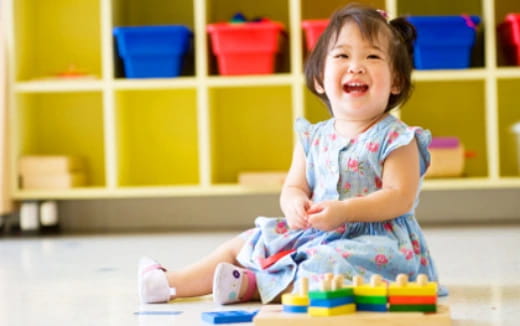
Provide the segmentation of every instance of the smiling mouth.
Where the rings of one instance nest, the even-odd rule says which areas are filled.
[[[348,83],[343,86],[343,90],[347,93],[363,93],[367,91],[369,87],[367,86],[369,85],[358,83]]]

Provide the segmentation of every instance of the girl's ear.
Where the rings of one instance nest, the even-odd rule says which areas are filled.
[[[400,94],[401,91],[399,86],[393,85],[395,86],[392,86],[391,90],[391,94],[393,95],[397,95]]]
[[[315,79],[314,82],[314,86],[316,91],[320,94],[324,94],[325,92],[324,88],[321,86],[319,82]]]
[[[401,90],[399,84],[400,84],[399,80],[394,80],[393,84],[391,88],[391,93],[392,95],[396,95],[400,94]]]

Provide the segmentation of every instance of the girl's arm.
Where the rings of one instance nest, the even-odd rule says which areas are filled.
[[[311,206],[309,213],[309,221],[312,227],[324,230],[332,230],[343,223],[352,222],[371,222],[382,221],[394,218],[409,212],[413,207],[420,181],[419,153],[415,138],[411,143],[395,150],[386,158],[383,166],[382,189],[363,197],[352,198],[341,201],[325,201]]]
[[[306,162],[304,152],[301,144],[298,142],[295,147],[293,154],[292,162],[281,192],[280,201],[280,205],[290,227],[296,229],[308,228],[307,220],[308,216],[307,211],[311,205],[310,196],[310,190],[306,180]]]

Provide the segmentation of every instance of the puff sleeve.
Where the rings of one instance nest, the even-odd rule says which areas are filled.
[[[309,152],[310,146],[313,136],[315,132],[316,126],[312,124],[304,118],[300,117],[295,120],[295,130],[298,136],[298,138],[303,148],[306,158]]]
[[[390,129],[385,137],[385,142],[381,154],[381,160],[384,161],[395,149],[409,144],[415,138],[418,146],[420,165],[420,175],[423,176],[430,164],[431,159],[428,147],[431,141],[431,134],[429,130],[426,130],[419,127],[411,127],[400,125],[396,125],[395,127]]]

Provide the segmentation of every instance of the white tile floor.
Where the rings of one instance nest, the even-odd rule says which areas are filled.
[[[0,238],[0,325],[126,325],[205,325],[201,320],[201,312],[219,309],[257,309],[259,304],[222,307],[214,305],[209,296],[190,300],[177,301],[164,305],[151,305],[139,306],[136,294],[136,262],[141,255],[151,255],[168,267],[176,268],[193,261],[235,233],[172,233],[159,234],[39,237],[31,238]],[[520,325],[520,226],[426,228],[425,232],[436,260],[443,284],[449,288],[451,296],[441,301],[451,306],[453,325],[475,326],[494,325],[507,326]],[[136,311],[164,311],[169,315],[135,315]]]

